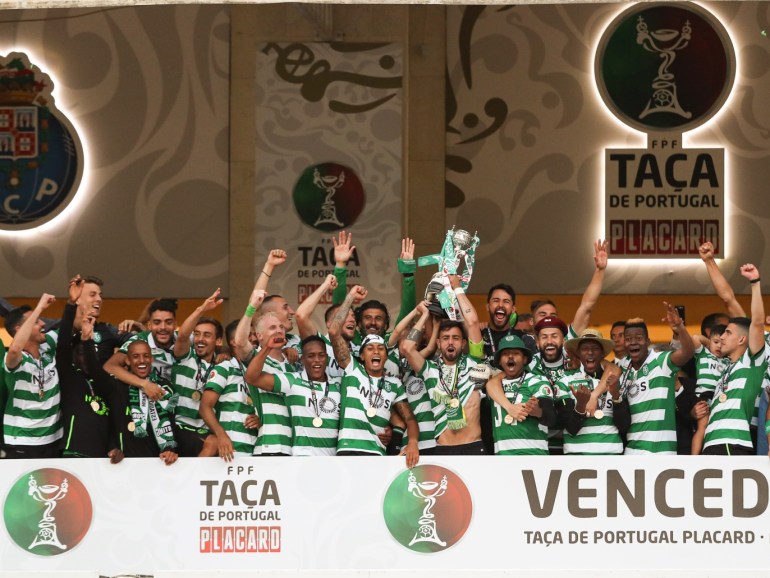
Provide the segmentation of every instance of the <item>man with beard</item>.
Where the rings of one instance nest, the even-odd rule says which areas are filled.
[[[149,308],[149,330],[138,333],[125,342],[118,351],[114,353],[104,365],[105,371],[124,383],[141,389],[152,400],[160,400],[164,395],[163,390],[156,384],[151,381],[141,379],[135,374],[129,371],[125,367],[128,355],[128,346],[135,341],[144,341],[150,346],[153,359],[152,363],[156,373],[160,378],[170,381],[171,377],[171,370],[174,364],[173,347],[175,339],[176,315],[177,303],[166,299],[153,301]]]
[[[203,315],[219,306],[223,300],[219,298],[220,290],[218,289],[203,302],[181,325],[173,350],[175,361],[172,370],[172,381],[175,391],[179,396],[175,414],[175,436],[179,445],[179,455],[183,457],[206,457],[216,455],[216,439],[209,432],[199,413],[200,403],[207,380],[216,363],[217,349],[221,346],[224,335],[222,324],[217,320]]]
[[[469,341],[476,346],[472,349],[480,352],[482,339],[478,318],[475,310],[461,287],[457,276],[450,276],[450,283],[454,290],[464,321],[442,320],[438,332],[438,357],[436,361],[426,360],[418,349],[429,314],[427,301],[417,305],[417,311],[420,316],[404,342],[402,348],[409,364],[417,377],[422,379],[433,404],[436,426],[437,445],[433,453],[441,455],[479,455],[485,453],[481,437],[480,410],[480,393],[476,391],[470,375],[477,362],[462,353]]]
[[[564,425],[564,454],[606,455],[623,453],[623,445],[620,433],[613,420],[613,405],[610,392],[606,391],[595,399],[597,410],[590,416],[587,412],[587,403],[595,393],[603,372],[602,361],[613,349],[613,342],[604,338],[598,330],[588,328],[583,331],[579,337],[566,341],[565,346],[571,357],[580,360],[580,368],[569,372],[557,381],[557,411],[560,423]]]
[[[388,426],[391,413],[396,412],[406,424],[409,441],[403,452],[406,457],[406,465],[410,468],[417,464],[419,457],[418,443],[419,429],[406,397],[402,383],[398,379],[385,374],[386,349],[384,339],[378,334],[366,335],[359,350],[360,362],[351,356],[349,345],[341,335],[341,327],[354,300],[366,298],[366,290],[360,286],[354,286],[335,315],[329,328],[329,333],[334,353],[338,363],[345,371],[341,386],[340,430],[337,455],[385,455],[386,447],[378,437]]]
[[[515,302],[516,294],[513,288],[509,284],[500,283],[489,288],[487,299],[487,310],[489,317],[488,325],[482,332],[484,343],[484,353],[489,362],[493,362],[500,339],[508,335],[518,335],[533,353],[537,350],[535,340],[528,334],[513,327],[517,322]]]
[[[761,391],[762,383],[768,368],[768,363],[764,332],[765,314],[761,292],[759,272],[754,265],[746,264],[741,267],[741,275],[750,281],[751,289],[751,318],[732,317],[721,337],[721,353],[730,361],[718,381],[710,407],[709,419],[705,435],[703,453],[707,455],[749,455],[754,452],[750,427],[756,401]]]
[[[257,439],[257,429],[261,423],[244,378],[244,369],[236,354],[235,335],[241,321],[232,321],[225,329],[225,338],[231,354],[231,358],[217,364],[209,374],[200,404],[199,413],[211,433],[216,437],[217,455],[227,462],[232,461],[235,455],[252,457]],[[260,290],[258,296],[264,296],[264,291]]]
[[[553,401],[553,393],[549,384],[542,376],[529,372],[527,367],[532,354],[518,336],[510,335],[501,340],[495,356],[495,364],[503,370],[487,382],[487,393],[494,402],[493,429],[495,455],[548,455],[548,427],[553,424],[555,417]]]
[[[317,335],[311,335],[303,339],[301,360],[304,370],[300,373],[277,372],[272,374],[263,372],[264,364],[271,351],[280,350],[283,344],[283,337],[279,331],[268,335],[266,344],[251,361],[245,375],[247,384],[268,392],[284,396],[291,416],[292,438],[292,456],[327,456],[336,454],[339,424],[340,388],[340,379],[336,378],[330,379],[327,375],[327,361],[326,345],[323,339]]]
[[[630,414],[630,424],[627,437],[627,446],[624,453],[629,455],[650,453],[677,454],[677,445],[675,415],[676,410],[675,391],[677,371],[693,357],[694,349],[692,338],[688,333],[683,321],[673,306],[664,302],[666,315],[662,320],[670,326],[676,339],[681,345],[677,351],[657,352],[652,349],[646,324],[640,317],[626,321],[624,340],[628,357],[628,364],[622,371],[619,383],[619,396],[612,399],[617,424],[619,415],[617,404],[627,403]]]

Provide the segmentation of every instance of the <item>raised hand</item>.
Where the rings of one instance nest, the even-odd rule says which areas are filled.
[[[72,304],[76,304],[82,293],[83,283],[82,277],[78,274],[69,281],[68,290],[68,303]]]
[[[606,269],[608,261],[608,241],[600,239],[594,242],[594,249],[595,253],[594,257],[595,265],[598,270],[602,270]]]
[[[352,257],[355,248],[352,244],[352,233],[348,233],[342,231],[338,234],[338,238],[332,237],[332,240],[334,248],[334,254],[335,264],[339,267],[345,267],[347,263]]]
[[[274,249],[270,251],[267,260],[267,264],[273,267],[281,265],[287,260],[287,254],[285,250],[279,249]]]
[[[759,279],[760,277],[758,269],[752,264],[743,264],[740,269],[741,275],[750,281],[750,282]]]
[[[407,237],[401,240],[401,249],[400,258],[405,260],[409,260],[414,258],[414,253],[415,245],[412,239]]]
[[[701,259],[705,262],[705,261],[714,259],[714,248],[712,242],[704,242],[699,248],[699,255]]]

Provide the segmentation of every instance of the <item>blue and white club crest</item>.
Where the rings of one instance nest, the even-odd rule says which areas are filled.
[[[34,228],[54,218],[66,208],[78,190],[83,172],[83,151],[79,137],[68,119],[56,108],[52,94],[53,84],[49,76],[29,62],[27,55],[22,53],[12,53],[0,57],[0,228],[11,231]]]

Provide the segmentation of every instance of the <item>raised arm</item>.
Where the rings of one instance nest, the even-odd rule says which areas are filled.
[[[402,343],[400,348],[402,353],[407,360],[410,366],[416,373],[420,373],[425,363],[425,359],[420,353],[419,346],[423,333],[425,325],[429,316],[426,302],[421,302],[410,315],[421,315]]]
[[[483,347],[483,340],[480,327],[479,319],[475,308],[470,301],[461,286],[459,277],[455,275],[450,275],[449,280],[459,304],[470,344],[479,344]]]
[[[714,254],[714,248],[711,242],[705,242],[699,248],[699,254],[704,263],[713,287],[717,294],[724,303],[731,317],[742,317],[746,316],[744,310],[737,300],[734,292],[715,261]]]
[[[595,269],[591,280],[584,293],[580,304],[575,314],[572,324],[573,329],[578,335],[588,327],[591,314],[601,294],[604,278],[605,271],[608,261],[608,251],[607,253],[608,242],[600,239],[594,243],[594,247],[595,253],[594,257]]]
[[[223,303],[223,299],[219,298],[220,290],[218,287],[215,292],[210,296],[189,316],[185,320],[179,329],[177,338],[174,345],[173,354],[175,358],[180,358],[184,356],[189,352],[191,340],[190,338],[200,318],[206,313],[214,309]]]
[[[312,319],[313,312],[320,302],[323,297],[331,290],[337,289],[337,280],[335,276],[330,274],[326,278],[322,284],[298,306],[295,312],[295,317],[301,339],[311,335],[315,335],[319,332]]]
[[[764,334],[764,325],[765,317],[763,299],[761,293],[759,270],[753,264],[746,264],[741,267],[741,275],[747,279],[751,285],[751,322],[749,332],[749,340],[748,344],[751,355],[755,355],[763,349],[765,345]]]
[[[354,301],[366,299],[367,291],[363,286],[356,285],[351,290],[335,313],[329,326],[329,336],[336,361],[341,368],[346,368],[350,362],[350,349],[346,340],[342,337],[341,332],[342,325],[345,321]]]
[[[55,296],[44,293],[35,307],[17,330],[12,342],[9,347],[6,356],[6,367],[12,370],[17,368],[21,362],[22,358],[22,352],[30,337],[34,328],[38,321],[42,312],[50,306],[55,300]]]
[[[396,322],[400,321],[415,308],[417,301],[415,285],[415,279],[416,263],[414,257],[414,251],[415,247],[413,239],[407,237],[401,240],[401,252],[398,261],[398,271],[402,276],[402,285],[401,300],[399,312]]]
[[[334,251],[335,265],[334,274],[337,281],[337,287],[334,291],[332,297],[332,303],[336,305],[343,302],[347,293],[347,265],[354,253],[355,247],[352,243],[352,233],[347,233],[344,231],[340,231],[337,238],[332,235],[332,240],[334,247]]]
[[[695,348],[691,337],[688,332],[684,322],[679,315],[674,306],[666,302],[663,303],[666,309],[666,314],[662,321],[668,324],[671,328],[675,338],[680,343],[681,348],[671,353],[671,361],[678,367],[682,367],[693,357]]]
[[[285,263],[287,256],[286,250],[278,249],[274,249],[269,252],[268,256],[255,285],[255,289],[261,289],[266,291],[271,277],[275,268]]]
[[[260,276],[249,298],[249,302],[236,328],[233,338],[236,351],[232,352],[237,358],[243,361],[247,360],[253,351],[253,347],[249,339],[253,317],[257,310],[261,306],[266,294],[265,289],[260,287],[260,281],[263,277]]]
[[[248,385],[257,387],[266,391],[273,391],[274,387],[274,378],[272,374],[263,372],[265,362],[272,349],[281,349],[284,343],[283,339],[278,332],[274,332],[268,337],[266,346],[261,348],[251,360],[244,375],[244,380]]]

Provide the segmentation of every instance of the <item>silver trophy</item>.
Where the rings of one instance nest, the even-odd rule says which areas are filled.
[[[67,549],[67,546],[61,543],[57,534],[57,530],[56,521],[52,513],[58,501],[63,499],[66,495],[68,490],[68,482],[66,477],[59,486],[51,484],[42,486],[38,486],[35,478],[30,474],[28,485],[28,494],[37,501],[45,504],[46,508],[38,525],[38,534],[28,548],[30,550],[40,545],[53,546],[62,550]]]
[[[653,94],[644,111],[638,116],[640,120],[651,114],[663,112],[676,114],[687,119],[691,118],[692,113],[683,110],[678,101],[676,84],[674,80],[674,75],[669,69],[676,57],[676,52],[686,47],[691,37],[692,29],[688,19],[680,31],[668,29],[649,31],[647,25],[642,16],[639,16],[637,23],[637,44],[641,45],[648,51],[658,53],[661,59],[661,63],[658,69],[658,74],[652,83]]]
[[[409,546],[421,542],[432,542],[442,546],[446,546],[446,542],[442,541],[438,535],[436,527],[435,515],[431,511],[439,497],[445,493],[448,485],[448,481],[445,474],[440,483],[428,480],[419,483],[411,470],[408,479],[408,491],[412,493],[415,497],[420,498],[426,503],[421,516],[418,521],[419,526]]]
[[[345,179],[345,175],[344,171],[338,175],[321,175],[317,167],[313,175],[313,184],[325,191],[326,196],[321,206],[321,211],[319,216],[314,225],[325,224],[333,224],[340,227],[345,226],[338,219],[336,211],[336,205],[333,199],[336,190],[343,186]]]
[[[467,231],[453,228],[447,232],[444,244],[440,253],[418,258],[418,265],[438,264],[439,270],[432,278],[425,291],[425,300],[430,303],[429,310],[435,315],[456,320],[460,318],[459,309],[455,295],[451,288],[449,281],[449,275],[459,275],[462,288],[467,288],[472,275],[475,258],[475,251],[479,243],[479,239],[476,234],[472,235]],[[465,266],[463,271],[458,273],[462,262]]]

